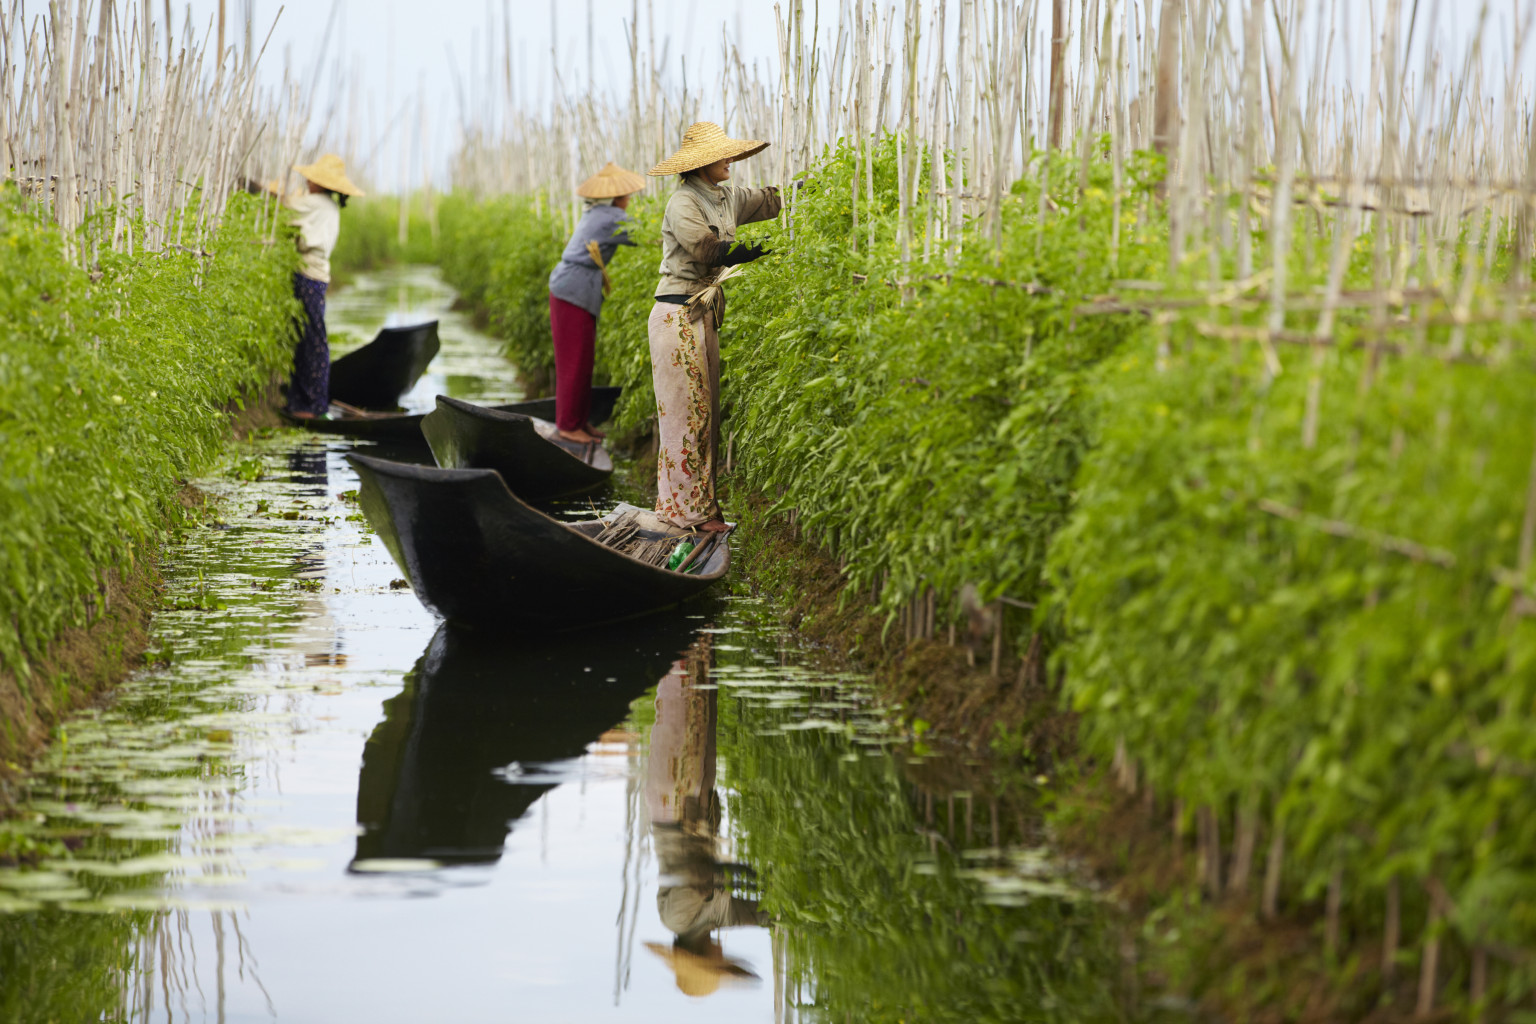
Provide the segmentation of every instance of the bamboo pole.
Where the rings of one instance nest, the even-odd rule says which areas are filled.
[[[1065,69],[1064,65],[1066,44],[1066,0],[1051,0],[1052,8],[1048,98],[1049,116],[1048,146],[1052,150],[1059,150],[1062,145],[1063,122],[1065,111]]]
[[[1277,918],[1285,849],[1284,821],[1277,808],[1271,823],[1271,839],[1265,863],[1265,875],[1261,901],[1261,914],[1264,919],[1271,920]]]
[[[1176,138],[1179,104],[1179,53],[1184,0],[1163,0],[1161,5],[1158,41],[1153,143],[1158,152],[1169,156]]]
[[[1400,882],[1398,876],[1393,876],[1387,883],[1385,895],[1385,907],[1381,964],[1381,973],[1384,980],[1389,983],[1395,975],[1397,955],[1400,943],[1401,921],[1401,907]]]

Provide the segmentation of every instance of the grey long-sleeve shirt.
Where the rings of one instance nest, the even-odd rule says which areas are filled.
[[[597,242],[605,265],[611,261],[619,245],[634,245],[624,227],[629,219],[625,211],[612,205],[594,205],[583,214],[549,279],[549,292],[555,297],[575,305],[598,317],[603,303],[602,274],[587,250],[587,242]]]
[[[735,242],[738,225],[773,219],[781,211],[782,202],[776,188],[749,188],[708,184],[696,175],[690,175],[680,185],[667,204],[662,223],[662,257],[656,295],[676,294],[691,295],[703,289],[704,283],[719,265],[717,258],[721,243]]]

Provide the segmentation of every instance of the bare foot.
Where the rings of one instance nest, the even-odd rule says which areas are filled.
[[[701,532],[706,533],[726,533],[732,528],[722,520],[716,519],[697,525],[696,529]]]
[[[595,428],[588,422],[583,428],[585,431],[593,437],[600,440],[606,438],[606,433]]]
[[[308,411],[290,411],[289,414],[294,419],[306,420],[315,418],[316,414]]]
[[[598,442],[600,438],[589,433],[583,429],[578,429],[573,431],[559,430],[557,432],[558,436],[565,440],[585,444]]]

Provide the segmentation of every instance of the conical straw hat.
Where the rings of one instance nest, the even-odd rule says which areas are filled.
[[[744,981],[757,979],[757,975],[738,961],[725,956],[719,944],[711,941],[704,956],[678,946],[667,946],[653,942],[644,942],[645,947],[667,962],[673,971],[677,988],[686,995],[700,997],[712,994],[720,987],[722,980]]]
[[[679,149],[671,156],[647,172],[654,177],[694,170],[727,158],[744,158],[755,154],[768,147],[769,143],[758,140],[741,140],[729,138],[719,126],[709,122],[695,122],[686,131]]]
[[[295,166],[294,170],[308,180],[328,190],[351,196],[361,196],[365,193],[346,176],[344,164],[341,158],[335,154],[325,154],[312,164]]]
[[[577,190],[578,195],[587,198],[599,199],[612,198],[631,194],[642,190],[645,186],[644,177],[620,167],[613,162],[609,162],[596,174],[587,179]]]

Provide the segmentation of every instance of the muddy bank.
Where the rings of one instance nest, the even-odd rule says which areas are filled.
[[[147,624],[160,599],[159,573],[152,560],[145,559],[125,571],[108,570],[89,626],[67,628],[31,666],[28,676],[0,671],[0,817],[11,809],[17,794],[16,784],[30,759],[48,743],[60,721],[72,712],[91,703],[141,665],[147,642]]]
[[[728,515],[739,527],[733,552],[756,588],[769,594],[784,608],[787,624],[871,678],[887,701],[901,707],[904,724],[924,735],[963,747],[968,753],[1007,755],[1001,760],[1042,772],[1073,756],[1073,717],[1059,712],[1057,696],[1046,683],[1038,650],[1021,659],[1013,654],[1010,645],[1001,645],[994,672],[992,631],[982,627],[941,632],[932,640],[905,638],[902,621],[872,611],[868,593],[851,591],[835,558],[807,543],[783,516],[769,515],[770,502],[762,496],[733,495],[727,485],[724,500]]]

